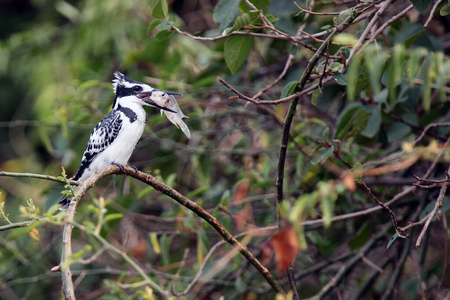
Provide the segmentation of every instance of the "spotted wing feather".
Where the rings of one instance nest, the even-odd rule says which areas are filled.
[[[82,159],[80,167],[76,175],[75,176],[75,180],[79,180],[82,176],[86,169],[96,157],[108,147],[116,138],[122,126],[123,122],[118,111],[111,111],[103,120],[99,122],[92,132]]]

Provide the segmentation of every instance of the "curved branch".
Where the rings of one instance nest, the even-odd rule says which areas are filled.
[[[218,220],[193,201],[189,199],[174,189],[164,184],[151,175],[136,170],[128,166],[123,166],[123,173],[139,180],[172,198],[195,213],[211,225],[224,239],[227,242],[234,246],[261,274],[277,293],[284,293],[284,291],[269,271],[254,257],[252,253],[235,238],[218,222]],[[51,270],[54,271],[62,271],[63,291],[66,299],[75,299],[73,287],[72,276],[70,268],[71,248],[71,237],[74,221],[74,217],[78,203],[87,191],[98,181],[104,177],[114,174],[121,174],[119,166],[109,166],[96,173],[86,180],[80,183],[75,195],[68,208],[66,222],[63,233],[63,248],[61,260],[61,264]],[[155,290],[159,291],[165,296],[167,296],[166,292],[161,289],[158,285]]]

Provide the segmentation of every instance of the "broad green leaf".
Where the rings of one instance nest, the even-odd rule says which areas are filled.
[[[430,55],[424,59],[422,66],[422,78],[421,78],[423,82],[422,89],[422,100],[425,111],[429,112],[431,105],[431,90],[432,68],[432,55]]]
[[[156,28],[159,24],[160,26],[161,20],[153,20],[149,25],[147,30],[147,34],[150,34],[152,30]]]
[[[296,89],[298,85],[298,81],[292,81],[290,82],[284,86],[283,90],[282,90],[280,98],[284,98],[289,96],[295,93]]]
[[[335,135],[335,139],[344,140],[347,138],[356,136],[360,133],[366,128],[370,114],[370,113],[365,110],[358,102],[353,105],[349,105],[340,115],[338,119]]]
[[[371,86],[374,94],[376,95],[381,92],[381,82],[380,78],[384,68],[384,66],[388,57],[385,51],[380,51],[376,46],[369,45],[364,52],[364,58],[365,67],[367,68]]]
[[[347,80],[346,75],[343,74],[338,72],[334,72],[336,73],[333,73],[333,75],[336,81],[339,85],[343,85],[343,86],[347,85]]]
[[[358,181],[362,178],[361,177],[363,171],[363,167],[360,163],[356,163],[349,171],[353,173],[355,176],[355,180]]]
[[[164,40],[170,38],[174,33],[173,31],[165,30],[158,32],[155,37],[158,41]]]
[[[446,16],[450,14],[450,3],[447,3],[446,5],[441,8],[440,13],[441,16]]]
[[[411,132],[411,128],[407,125],[403,123],[399,122],[394,122],[388,127],[387,132],[387,136],[388,142],[393,142],[399,140],[403,138]]]
[[[257,9],[263,11],[261,12],[266,13],[268,10],[271,0],[252,0],[251,2]],[[239,6],[239,10],[244,13],[246,13],[250,11],[250,7],[244,2],[246,1],[241,1]]]
[[[361,55],[357,54],[351,61],[347,69],[346,75],[347,79],[347,97],[349,101],[354,101],[357,95],[357,83],[359,78],[359,74],[361,59],[362,61]]]
[[[433,0],[411,0],[411,2],[416,9],[421,13],[423,14],[425,12],[432,1]]]
[[[364,106],[364,108],[370,115],[368,119],[367,125],[365,129],[361,132],[361,134],[369,138],[373,138],[379,131],[382,122],[381,113],[381,106],[379,105],[366,105],[368,106]]]
[[[150,3],[150,7],[152,8],[152,16],[157,19],[165,19],[168,13],[168,7],[167,0],[160,0],[156,1],[152,0]]]
[[[403,45],[399,44],[394,47],[394,53],[391,58],[388,65],[388,83],[389,97],[391,102],[394,103],[396,99],[396,87],[401,83],[404,76],[403,75],[405,56],[405,49]]]
[[[321,162],[325,161],[327,159],[333,154],[334,148],[332,145],[331,147],[327,148],[323,148],[318,151],[316,155],[315,154],[311,162],[314,165]]]
[[[253,24],[255,21],[260,19],[256,17],[258,15],[254,16],[251,14],[246,13],[242,15],[237,17],[232,28],[228,33],[239,30],[244,27]]]
[[[237,15],[239,12],[239,6],[240,0],[220,0],[214,8],[213,14],[213,18],[216,23],[220,25],[220,30],[223,30],[228,27]]]
[[[253,44],[253,36],[234,35],[227,38],[225,42],[224,49],[225,61],[231,73],[235,73],[242,65],[246,60],[252,48]]]

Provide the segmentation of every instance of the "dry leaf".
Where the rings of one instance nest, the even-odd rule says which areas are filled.
[[[251,218],[252,212],[251,207],[248,202],[247,204],[242,211],[241,210],[238,214],[234,215],[234,220],[236,224],[237,230],[240,231],[244,226],[248,219],[249,220]]]
[[[36,227],[33,227],[29,233],[29,236],[35,240],[36,242],[40,242],[40,236],[38,231]]]
[[[348,191],[353,192],[356,190],[355,178],[354,178],[353,174],[349,173],[348,173],[344,176],[343,181],[343,182]]]
[[[240,203],[243,199],[247,197],[249,193],[251,185],[249,181],[243,181],[239,183],[236,189],[235,196],[235,201],[236,203]]]
[[[272,245],[273,249],[275,253],[275,257],[277,265],[278,272],[280,275],[285,273],[290,265],[297,254],[299,250],[299,245],[297,236],[294,230],[291,226],[286,226],[273,236],[271,237],[270,241]]]

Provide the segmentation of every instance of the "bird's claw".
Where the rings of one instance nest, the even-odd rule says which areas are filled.
[[[119,167],[121,175],[122,174],[124,173],[124,169],[123,165],[113,162],[110,164],[118,167]]]

